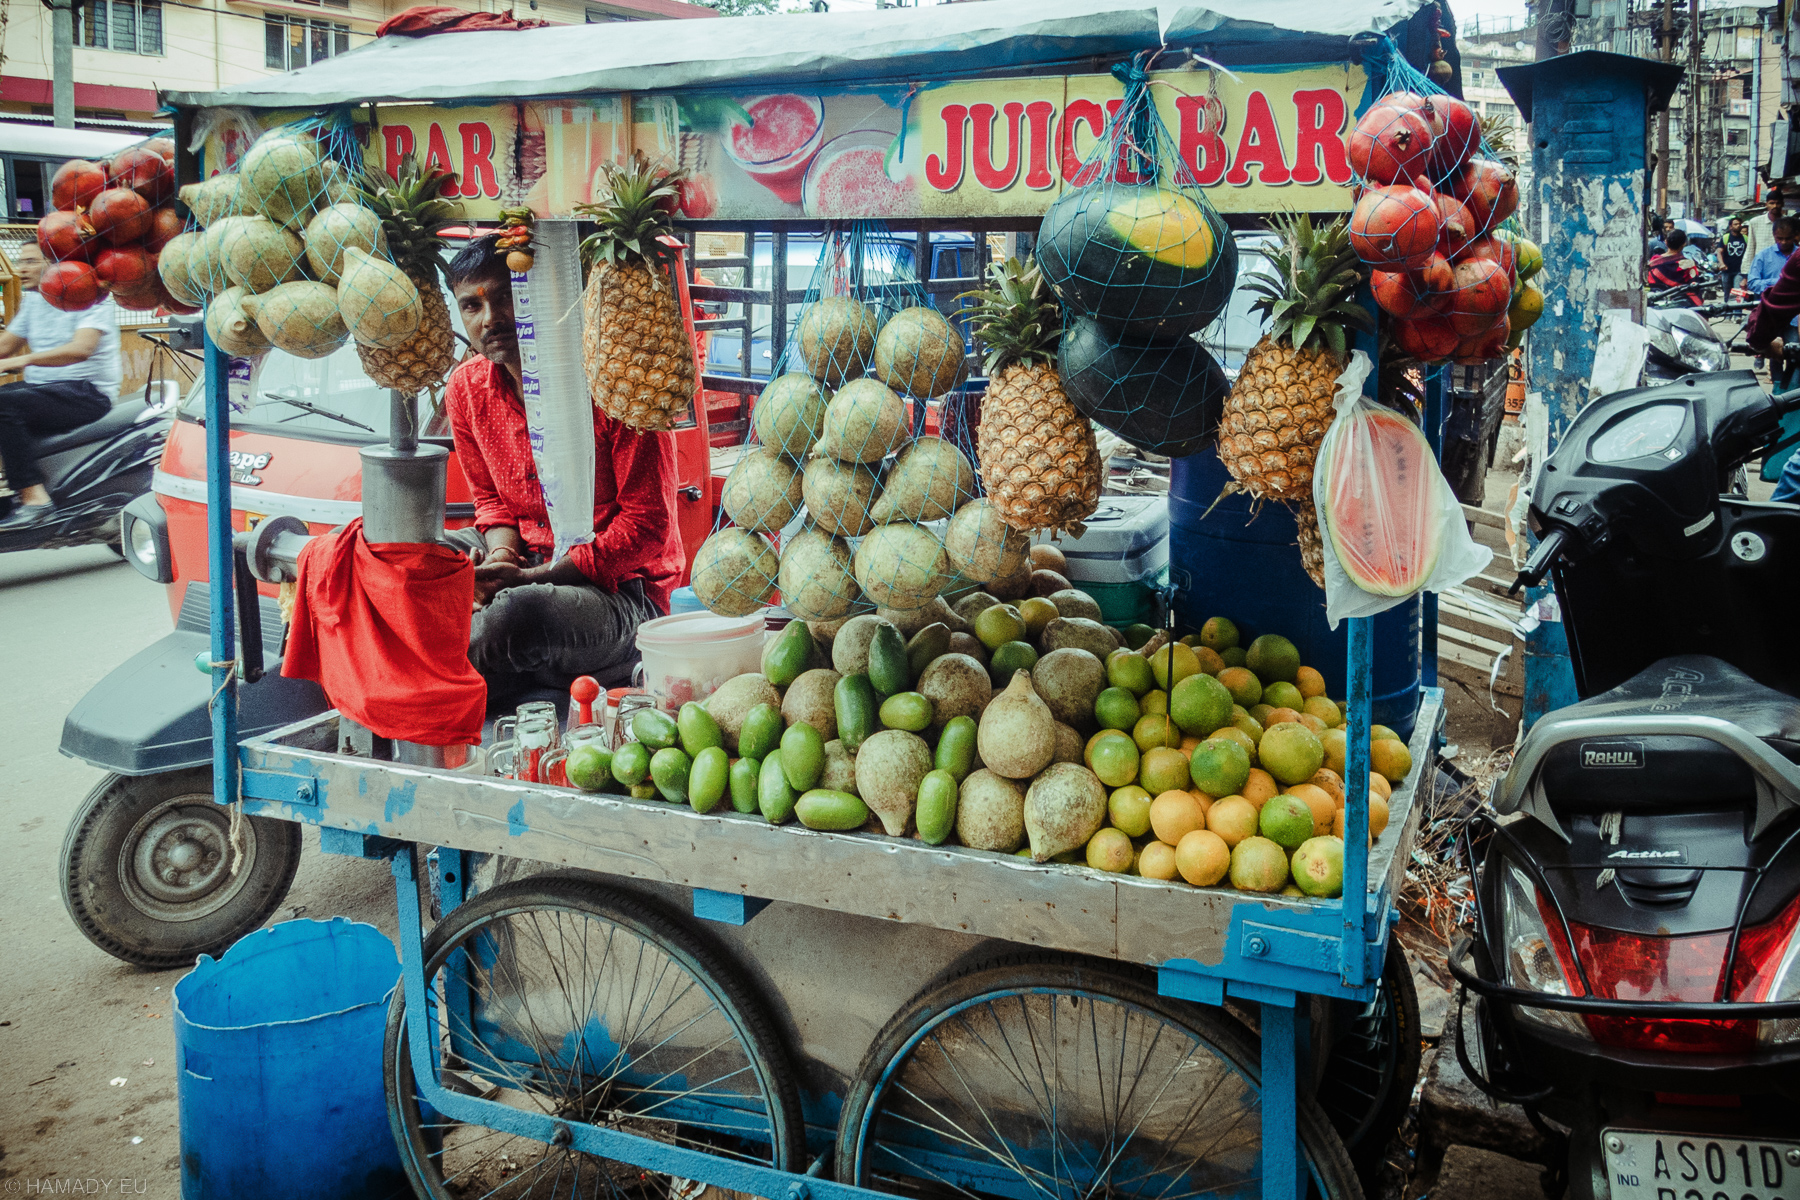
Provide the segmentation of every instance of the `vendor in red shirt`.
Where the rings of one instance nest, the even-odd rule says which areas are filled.
[[[449,265],[449,280],[466,334],[476,353],[452,372],[445,397],[458,457],[476,502],[475,527],[485,545],[475,572],[475,604],[469,660],[488,682],[490,710],[506,707],[525,692],[542,688],[565,689],[579,675],[592,675],[605,686],[625,685],[638,658],[634,635],[640,622],[665,614],[684,562],[677,522],[675,451],[671,434],[638,431],[595,410],[595,540],[551,561],[554,542],[529,440],[520,389],[522,371],[509,273],[491,235],[466,247]]]

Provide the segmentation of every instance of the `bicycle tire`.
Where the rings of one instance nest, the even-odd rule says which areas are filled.
[[[583,879],[559,876],[536,876],[494,888],[461,906],[434,927],[424,947],[428,989],[454,952],[475,953],[477,936],[525,914],[563,912],[595,920],[655,948],[706,992],[745,1051],[769,1120],[767,1165],[786,1171],[800,1170],[804,1161],[804,1135],[796,1074],[772,1021],[730,961],[699,932],[650,900]],[[449,1200],[462,1194],[445,1187],[441,1158],[446,1138],[423,1121],[415,1094],[407,1035],[405,991],[400,987],[391,1001],[384,1047],[384,1064],[389,1116],[403,1166],[418,1195]],[[657,1137],[639,1126],[677,1123],[621,1110],[609,1110],[607,1124]],[[616,1195],[620,1189],[610,1170],[623,1164],[596,1168],[597,1195]],[[601,1025],[602,1035],[617,1031],[629,1047],[629,1013],[624,1027]],[[541,1149],[547,1162],[555,1148],[518,1138],[519,1145]],[[555,1152],[582,1163],[601,1163],[566,1149]],[[555,1195],[579,1196],[559,1178]],[[514,1188],[493,1193],[523,1196],[534,1194]],[[632,1166],[624,1174],[643,1179],[647,1174]],[[586,1038],[591,1015],[578,1026]],[[582,1099],[589,1099],[592,1089],[584,1081]],[[575,1188],[579,1189],[581,1165],[575,1166]],[[468,1083],[459,1076],[449,1086]]]

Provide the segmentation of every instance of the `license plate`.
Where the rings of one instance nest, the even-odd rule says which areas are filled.
[[[1613,1200],[1800,1200],[1800,1142],[1739,1139],[1658,1131],[1606,1130],[1600,1135]]]

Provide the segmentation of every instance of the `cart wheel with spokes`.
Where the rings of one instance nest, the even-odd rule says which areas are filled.
[[[278,909],[295,876],[301,853],[301,826],[278,818],[246,817],[241,832],[241,859],[233,873],[229,810],[213,802],[211,769],[193,768],[136,777],[110,775],[97,785],[74,816],[64,839],[59,872],[65,906],[81,932],[97,946],[126,963],[153,969],[190,966],[200,954],[219,955],[243,935],[260,927]]]
[[[1066,956],[1033,954],[982,965],[926,989],[886,1026],[866,1058],[842,1113],[835,1161],[839,1180],[896,1194],[1077,1200],[1094,1196],[1170,1200],[1219,1195],[1255,1195],[1260,1189],[1262,1129],[1258,1050],[1245,1028],[1225,1013],[1159,996],[1148,972]],[[1296,1115],[1313,1196],[1359,1200],[1363,1194],[1342,1143],[1316,1104],[1302,1098]]]
[[[1319,1104],[1340,1134],[1366,1185],[1372,1185],[1386,1149],[1409,1109],[1421,1067],[1420,1017],[1416,990],[1408,961],[1397,937],[1390,937],[1381,978],[1375,997],[1366,1004],[1336,1000],[1341,1024],[1316,1095]]]
[[[796,1077],[772,1023],[736,971],[699,933],[649,901],[583,880],[540,876],[495,888],[458,908],[434,928],[424,947],[427,1001],[446,1088],[571,1121],[600,1125],[745,1162],[794,1171],[803,1165],[803,1132]],[[384,1053],[389,1113],[405,1171],[421,1197],[588,1198],[649,1191],[648,1174],[638,1168],[497,1130],[450,1121],[431,1108],[415,1089],[403,987],[391,1002]]]

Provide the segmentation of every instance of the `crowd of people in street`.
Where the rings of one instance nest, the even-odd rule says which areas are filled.
[[[1677,294],[1695,305],[1701,302],[1696,286],[1708,276],[1716,276],[1724,297],[1741,287],[1751,297],[1758,297],[1777,281],[1800,233],[1800,218],[1788,217],[1781,191],[1772,187],[1764,196],[1763,211],[1751,217],[1730,216],[1715,230],[1698,221],[1651,215],[1647,221],[1646,258],[1646,284],[1654,290],[1689,289]]]

